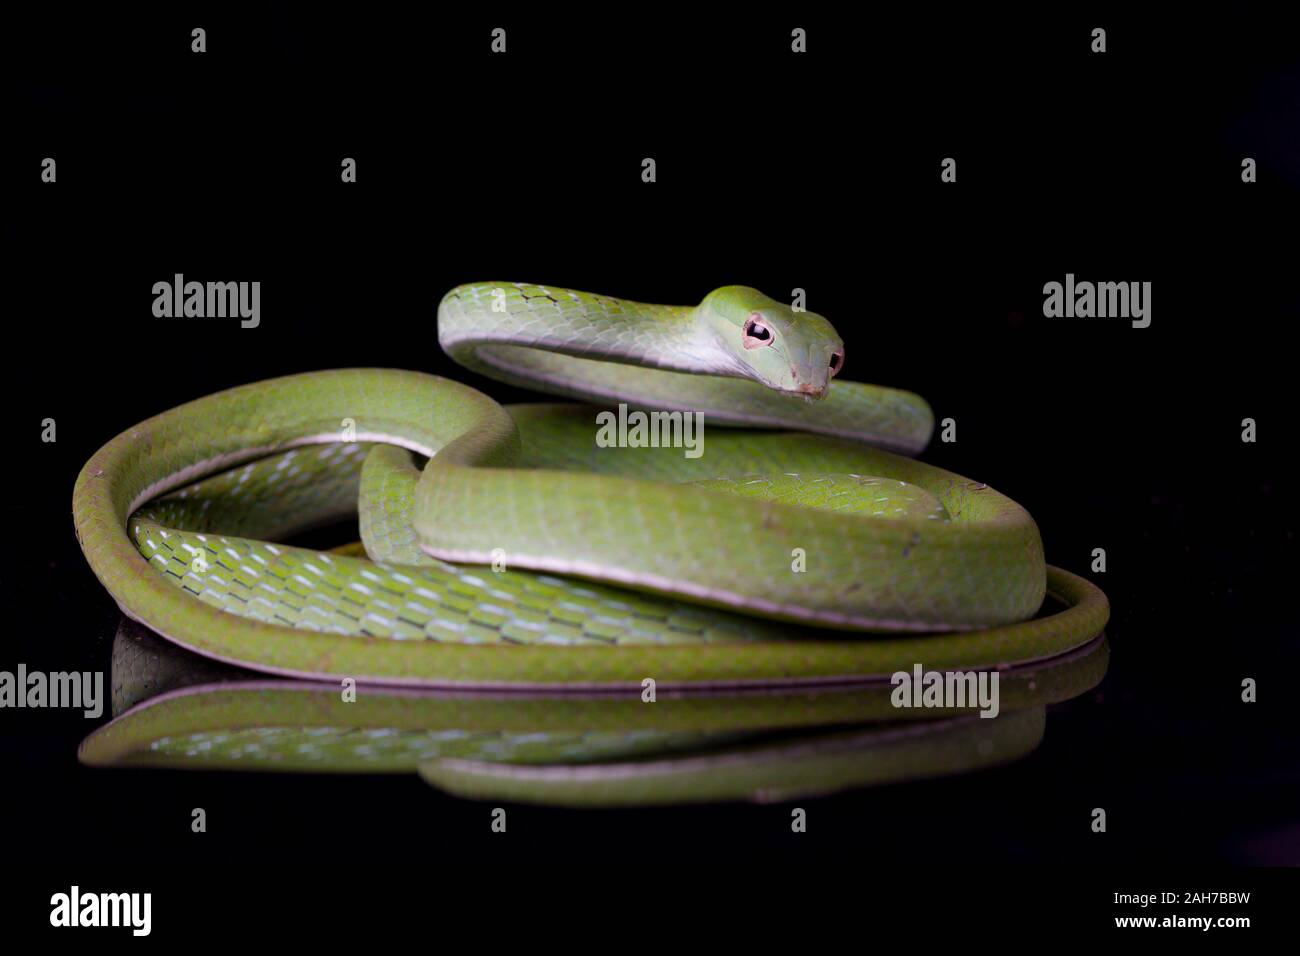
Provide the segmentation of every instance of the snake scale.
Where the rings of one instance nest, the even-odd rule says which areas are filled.
[[[81,470],[73,494],[74,526],[88,564],[127,616],[200,655],[286,676],[448,687],[638,688],[647,677],[669,686],[742,686],[864,679],[912,668],[989,667],[1052,657],[1088,642],[1109,616],[1105,595],[1084,579],[1046,565],[1039,530],[1024,508],[987,486],[912,459],[928,443],[934,418],[919,395],[837,379],[845,361],[843,342],[827,320],[738,285],[717,289],[695,307],[653,305],[532,284],[488,282],[455,287],[438,306],[438,341],[454,361],[484,376],[583,402],[679,416],[701,413],[706,424],[703,453],[693,459],[675,446],[602,447],[593,404],[500,405],[464,383],[391,368],[316,371],[244,385],[183,404],[132,427],[104,445]],[[365,556],[316,551],[273,542],[358,511]]]

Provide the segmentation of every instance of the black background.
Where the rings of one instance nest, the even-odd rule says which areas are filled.
[[[211,11],[62,19],[16,26],[7,38],[15,123],[5,151],[8,451],[4,585],[23,599],[9,610],[0,668],[106,670],[118,612],[84,565],[71,530],[69,495],[80,464],[119,430],[182,401],[260,377],[338,366],[398,366],[457,376],[506,401],[525,396],[452,367],[436,345],[435,304],[451,285],[478,279],[528,280],[656,302],[695,302],[719,284],[753,284],[779,299],[798,286],[846,339],[846,377],[913,389],[958,423],[956,444],[933,443],[924,458],[1004,490],[1035,514],[1051,562],[1087,575],[1094,546],[1107,549],[1108,572],[1092,576],[1112,600],[1112,668],[1098,691],[1050,711],[1044,746],[1010,768],[811,801],[808,834],[791,835],[785,805],[586,812],[515,807],[506,840],[489,833],[487,806],[444,797],[413,776],[327,778],[81,769],[74,750],[92,723],[59,711],[0,713],[0,755],[15,780],[0,796],[14,850],[112,861],[214,863],[291,849],[297,861],[347,852],[377,868],[392,858],[628,860],[779,852],[872,875],[954,854],[985,864],[1300,864],[1300,782],[1294,698],[1296,529],[1290,469],[1297,215],[1300,208],[1300,56],[1288,25],[1251,13],[1187,23],[1145,22],[1100,10],[1077,16],[851,15],[841,7],[708,14],[703,8],[629,7],[583,13],[410,11],[391,16],[278,8],[237,19]],[[262,326],[154,319],[151,286],[176,274],[262,282]],[[1041,286],[1070,272],[1085,280],[1152,281],[1152,324],[1043,318]],[[189,833],[191,807],[207,808],[210,833]],[[791,27],[809,30],[809,53],[789,53]],[[508,28],[508,54],[489,53],[489,30]],[[1092,26],[1108,28],[1108,53],[1089,52]],[[38,182],[42,157],[57,158],[58,184]],[[1243,677],[1259,680],[1259,703],[1239,702]],[[208,53],[190,53],[191,27],[207,28]],[[1259,161],[1259,183],[1241,183],[1241,157]],[[358,183],[339,182],[341,157],[357,159]],[[1091,833],[1089,812],[1107,807],[1109,833]],[[958,159],[958,183],[939,182],[944,156]],[[57,419],[58,444],[38,440],[43,418]],[[1242,418],[1258,420],[1258,443],[1240,441]],[[642,183],[640,161],[655,157],[659,181]]]

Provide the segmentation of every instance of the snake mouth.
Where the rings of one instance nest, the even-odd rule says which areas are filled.
[[[829,384],[818,386],[808,383],[801,383],[793,388],[785,389],[780,389],[781,393],[802,398],[807,402],[812,402],[820,400],[826,396]]]

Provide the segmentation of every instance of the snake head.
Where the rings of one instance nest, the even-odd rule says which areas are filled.
[[[797,311],[749,287],[727,286],[711,292],[700,306],[700,315],[720,344],[727,360],[717,374],[753,379],[774,390],[798,396],[810,401],[825,397],[830,381],[844,365],[844,348],[842,340],[825,318],[812,312]]]

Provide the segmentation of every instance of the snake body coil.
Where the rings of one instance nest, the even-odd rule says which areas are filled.
[[[271,673],[438,686],[603,686],[764,684],[864,678],[913,667],[978,667],[1048,657],[1084,643],[1100,631],[1109,612],[1103,594],[1083,580],[1045,565],[1039,531],[1024,508],[984,485],[870,445],[914,453],[925,446],[934,422],[924,401],[909,393],[836,380],[845,351],[829,322],[738,286],[719,289],[694,308],[649,305],[541,286],[483,282],[454,288],[439,305],[439,342],[463,366],[505,382],[608,405],[704,414],[708,450],[695,460],[674,447],[598,447],[593,407],[576,405],[500,406],[473,388],[431,375],[375,368],[315,372],[245,385],[179,406],[120,434],[97,452],[78,477],[72,506],[77,533],[90,566],[127,615],[198,653]],[[358,508],[367,558],[268,543]],[[1048,592],[1065,609],[1035,618]]]

